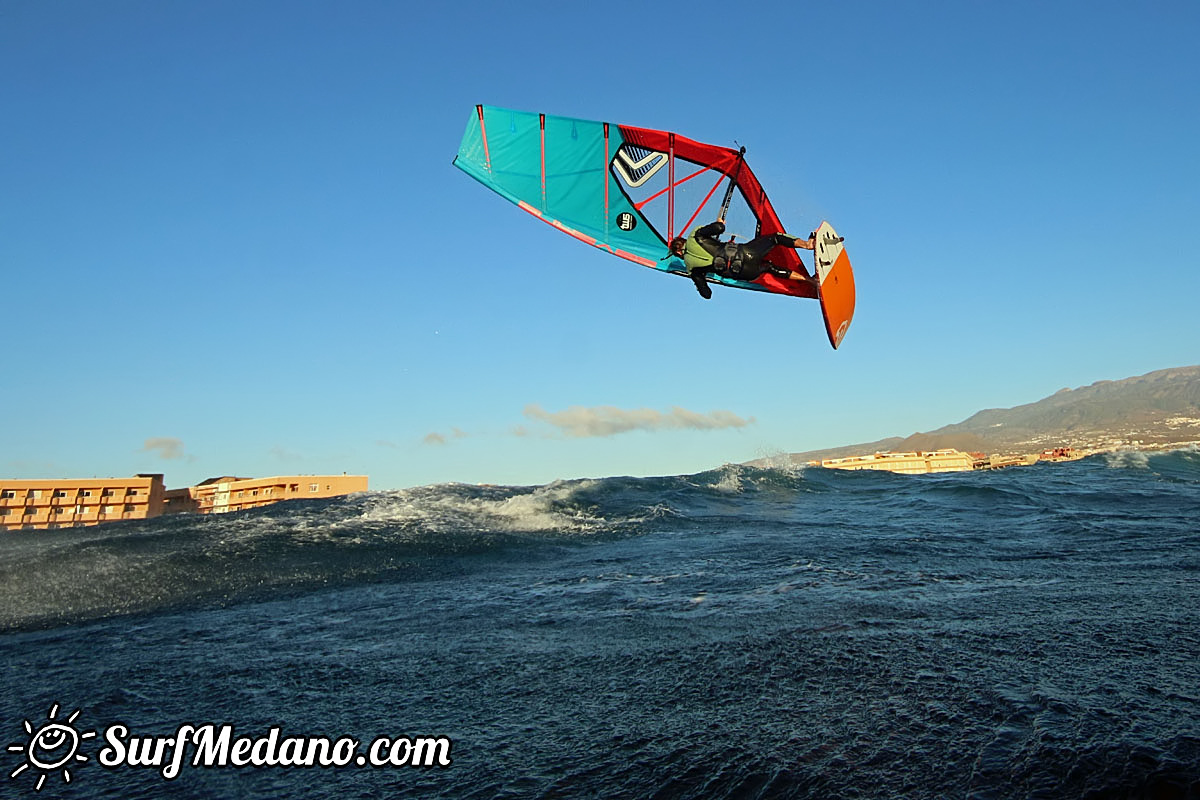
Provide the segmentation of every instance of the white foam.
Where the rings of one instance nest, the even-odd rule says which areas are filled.
[[[496,529],[517,532],[530,532],[552,530],[587,531],[603,526],[606,521],[573,506],[574,495],[593,486],[594,480],[556,482],[529,490],[512,489],[513,494],[503,497],[469,496],[477,488],[454,484],[383,493],[373,496],[367,507],[349,523],[365,522],[404,523],[415,524],[426,530],[437,531],[467,527]]]
[[[721,492],[732,493],[739,493],[743,490],[742,475],[742,469],[739,465],[727,464],[721,467],[718,471],[718,478],[717,482],[709,487]]]
[[[766,469],[777,471],[792,476],[802,473],[808,465],[795,463],[792,459],[789,453],[782,451],[774,451],[768,454],[760,456],[758,462]]]
[[[1149,469],[1149,453],[1143,451],[1129,449],[1131,450],[1118,450],[1105,454],[1105,461],[1110,468],[1138,469]]]

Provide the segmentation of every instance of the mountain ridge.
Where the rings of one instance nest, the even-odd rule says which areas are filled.
[[[977,412],[963,421],[930,431],[827,449],[785,454],[791,463],[888,451],[927,451],[948,448],[987,454],[1035,453],[1047,448],[1070,447],[1079,450],[1094,450],[1186,444],[1200,441],[1200,365],[1168,368],[1120,380],[1103,380],[1075,389],[1065,388],[1039,400],[1010,408],[989,408]],[[774,462],[774,457],[749,462],[758,465]]]

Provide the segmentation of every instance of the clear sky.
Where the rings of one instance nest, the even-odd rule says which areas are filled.
[[[1196,236],[1200,204],[1200,4],[1193,2],[841,2],[803,3],[337,2],[0,0],[0,276],[4,353],[0,382],[0,478],[91,477],[162,471],[173,488],[222,474],[367,473],[375,490],[453,481],[523,484],[586,476],[682,474],[755,458],[932,430],[986,408],[1030,403],[1059,389],[1200,362]],[[840,351],[828,347],[817,302],[716,287],[704,302],[688,281],[621,261],[554,231],[450,166],[475,103],[665,129],[716,144],[741,143],[787,227],[805,233],[827,218],[844,234],[859,284],[857,314]]]

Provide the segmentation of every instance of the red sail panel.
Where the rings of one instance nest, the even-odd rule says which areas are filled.
[[[784,230],[766,194],[754,173],[743,158],[739,167],[739,150],[697,142],[677,134],[623,125],[619,126],[625,139],[630,143],[661,152],[668,152],[670,148],[669,140],[673,136],[675,156],[721,171],[728,176],[737,167],[735,180],[751,208],[761,220],[761,233],[768,234],[780,232]]]
[[[733,177],[748,205],[759,221],[759,234],[764,235],[786,232],[764,189],[744,158],[739,159],[739,150],[695,141],[681,135],[657,130],[621,125],[620,131],[627,142],[650,150],[673,153],[674,157],[681,158],[722,172]],[[796,270],[801,260],[794,249],[778,247],[771,252],[766,260],[784,268]],[[759,280],[773,291],[810,297],[815,295],[807,285],[793,286],[789,283],[772,280],[769,274]],[[686,235],[686,231],[680,230],[678,235]]]

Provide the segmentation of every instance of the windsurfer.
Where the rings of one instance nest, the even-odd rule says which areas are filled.
[[[709,272],[725,277],[748,282],[756,280],[767,272],[782,278],[806,282],[818,286],[817,280],[806,273],[802,264],[799,272],[778,268],[762,260],[773,247],[780,246],[811,250],[815,248],[815,238],[803,239],[782,233],[761,236],[742,244],[720,241],[718,237],[725,231],[724,221],[719,219],[713,223],[695,228],[688,237],[676,237],[669,245],[671,253],[683,260],[698,291],[703,298],[711,299],[711,291],[704,277]]]

